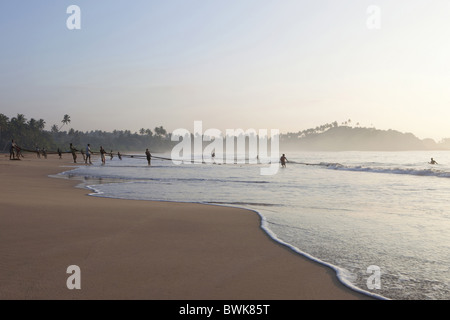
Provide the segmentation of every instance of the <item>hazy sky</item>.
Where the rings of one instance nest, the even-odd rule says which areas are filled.
[[[282,132],[296,131],[334,121],[342,122],[349,119],[362,125],[413,133],[421,138],[429,137],[439,140],[450,135],[450,0],[397,0],[393,1],[335,0],[163,0],[113,0],[41,0],[37,1],[1,0],[0,5],[0,112],[10,117],[19,113],[47,120],[47,130],[53,124],[59,124],[64,114],[70,114],[72,121],[69,127],[80,130],[137,130],[162,125],[170,131],[179,128],[193,129],[193,120],[202,120],[204,128],[233,129],[278,129]],[[68,5],[77,4],[81,10],[81,30],[69,30],[66,25]],[[379,29],[369,29],[367,22],[376,18],[373,11],[367,11],[372,4],[380,9]]]

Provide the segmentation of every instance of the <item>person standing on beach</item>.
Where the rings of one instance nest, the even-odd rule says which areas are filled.
[[[286,168],[286,162],[288,161],[284,153],[280,159],[281,165],[283,168]]]
[[[9,150],[10,152],[10,160],[14,160],[16,159],[15,152],[16,147],[15,149],[16,144],[15,143],[13,139],[10,144]]]
[[[151,154],[148,148],[147,148],[145,153],[146,155],[146,156],[148,163],[149,167],[151,164]]]
[[[113,160],[113,156],[114,158],[113,154],[113,150],[111,150],[110,155],[110,160]]]
[[[85,163],[87,164],[89,160],[89,164],[92,164],[91,159],[91,153],[90,144],[87,144],[86,150],[86,154]]]
[[[104,150],[102,146],[100,146],[100,151],[102,164],[105,164],[106,160],[105,159],[105,155],[106,151]]]
[[[42,153],[45,159],[47,159],[47,152],[45,146],[42,150]]]
[[[62,152],[58,146],[57,152],[59,156],[59,159],[62,159]]]
[[[82,147],[80,151],[80,152],[83,158],[83,161],[87,162],[86,161],[86,156],[84,151]]]
[[[15,145],[16,155],[18,160],[20,160],[21,157],[24,158],[23,153],[22,155],[21,149],[16,143]]]
[[[70,150],[72,154],[74,163],[76,163],[77,155],[76,156],[76,151],[79,151],[72,145],[74,144],[70,143]]]
[[[23,159],[23,156],[21,152],[21,148],[17,145],[13,139],[12,138],[10,145],[10,160],[20,160],[20,157],[21,155]]]
[[[38,146],[37,145],[35,149],[36,151],[37,158],[40,158],[40,151]]]
[[[122,157],[120,152],[118,151],[117,155],[118,155],[119,160],[122,160]]]

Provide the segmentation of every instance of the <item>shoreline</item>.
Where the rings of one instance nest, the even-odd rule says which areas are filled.
[[[300,255],[318,264],[329,268],[333,270],[339,282],[346,287],[354,291],[365,295],[371,298],[381,300],[391,300],[383,296],[360,288],[352,284],[350,281],[346,280],[345,270],[337,266],[317,258],[289,243],[281,239],[269,228],[269,224],[263,213],[253,208],[249,208],[244,205],[238,205],[234,204],[187,201],[169,200],[155,200],[143,200],[146,201],[150,201],[187,204],[197,204],[211,206],[218,206],[230,208],[235,208],[252,211],[259,216],[260,223],[259,226],[267,235],[274,242],[285,247],[296,255]],[[52,176],[50,177],[55,178],[80,181],[77,187],[86,189],[93,192],[87,194],[90,196],[114,199],[134,200],[139,201],[138,199],[126,198],[118,198],[110,196],[106,196],[99,190],[93,187],[93,185],[105,183],[105,179],[109,183],[126,183],[132,180],[110,178],[112,180],[92,177],[88,179],[85,177],[69,174],[73,170],[68,170]],[[93,184],[87,181],[89,180],[94,180]]]
[[[0,252],[6,259],[0,263],[0,284],[0,299],[144,299],[219,300],[223,299],[244,300],[288,300],[319,299],[323,300],[370,299],[374,298],[349,288],[339,281],[333,269],[313,261],[274,239],[263,227],[264,219],[258,212],[229,206],[140,200],[128,200],[100,197],[87,197],[87,189],[75,188],[76,183],[48,177],[63,172],[62,166],[78,166],[66,158],[61,160],[51,154],[47,160],[28,156],[21,161],[11,161],[7,158],[0,158],[2,183],[1,192],[8,195],[0,204],[4,209],[0,215],[5,224],[0,225]],[[68,290],[66,268],[78,261],[81,271],[82,290]],[[17,193],[23,194],[30,202],[21,200]],[[17,235],[26,235],[24,240]]]

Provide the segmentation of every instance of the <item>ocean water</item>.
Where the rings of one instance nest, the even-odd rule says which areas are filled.
[[[260,168],[267,164],[195,164],[189,163],[178,165],[166,160],[153,159],[150,168],[145,159],[124,157],[121,161],[116,157],[103,166],[99,163],[89,166],[81,166],[62,174],[67,177],[82,178],[86,186],[95,191],[94,196],[135,199],[192,202],[242,207],[257,211],[262,217],[262,227],[272,237],[290,247],[297,252],[334,268],[340,280],[346,285],[369,294],[390,299],[450,299],[450,152],[443,151],[421,152],[299,152],[286,154],[289,161],[286,168],[280,168],[277,174],[269,176],[260,175]],[[437,165],[427,164],[432,156],[437,161]]]

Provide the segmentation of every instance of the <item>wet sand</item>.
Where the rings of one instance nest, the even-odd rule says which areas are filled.
[[[0,299],[140,299],[163,300],[281,300],[323,299],[328,300],[369,299],[364,295],[353,291],[341,284],[332,270],[308,259],[273,241],[260,227],[260,217],[254,212],[242,209],[196,204],[112,199],[88,196],[89,190],[74,187],[79,183],[73,180],[52,178],[48,176],[71,169],[71,156],[66,154],[60,160],[55,154],[46,159],[39,159],[27,153],[21,161],[10,161],[8,156],[0,155],[0,258]],[[81,289],[68,290],[66,283],[68,278],[67,268],[72,265],[79,265]]]

